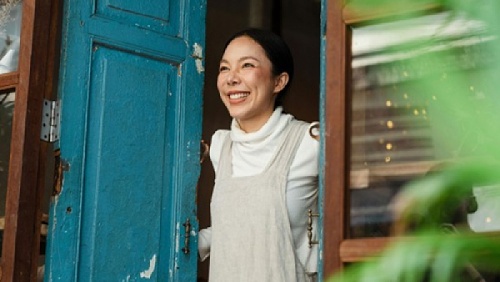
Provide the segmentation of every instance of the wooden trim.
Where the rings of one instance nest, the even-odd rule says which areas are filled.
[[[19,74],[16,70],[16,72],[12,72],[0,75],[0,90],[11,89],[16,88],[19,81]]]
[[[43,187],[43,171],[39,171],[44,152],[41,150],[40,131],[42,104],[46,91],[46,83],[53,78],[49,62],[57,51],[49,49],[56,47],[48,43],[53,40],[51,27],[54,5],[58,5],[60,1],[30,0],[24,0],[23,4],[20,53],[18,71],[19,75],[17,87],[12,129],[11,154],[9,166],[9,173],[2,258],[2,281],[36,281],[40,239],[41,212],[40,204]]]
[[[375,238],[355,239],[345,240],[341,243],[339,252],[342,262],[345,263],[362,261],[372,257],[377,257],[380,252],[390,243],[394,240],[390,237],[381,237],[379,238]]]
[[[342,18],[347,25],[354,25],[367,24],[374,21],[388,21],[414,14],[420,14],[429,12],[442,10],[442,5],[425,3],[418,3],[398,2],[394,1],[389,5],[385,5],[377,7],[368,7],[364,8],[358,6],[355,8],[348,4],[344,8],[342,12]]]
[[[339,248],[346,235],[349,215],[346,211],[345,207],[348,197],[345,192],[348,171],[346,133],[346,74],[346,63],[350,58],[346,47],[349,35],[346,26],[341,17],[342,13],[343,1],[329,1],[327,10],[326,33],[326,52],[325,113],[325,156],[324,175],[325,189],[323,222],[324,226],[324,261],[323,268],[324,278],[328,277],[341,269],[342,265]]]
[[[380,237],[374,238],[352,239],[346,240],[342,242],[339,252],[343,263],[347,263],[358,262],[380,257],[382,253],[389,245],[397,242],[410,243],[415,240],[419,240],[419,237],[405,236],[399,236],[397,237]],[[466,236],[472,239],[477,238],[481,239],[490,238],[497,238],[500,236],[500,232],[487,232],[483,233],[471,233]]]

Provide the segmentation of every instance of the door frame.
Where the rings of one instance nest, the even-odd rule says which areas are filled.
[[[42,108],[43,98],[52,99],[56,94],[55,90],[57,76],[59,49],[60,12],[62,7],[62,0],[49,1],[35,0],[23,0],[21,36],[18,71],[0,76],[0,89],[15,89],[16,95],[13,118],[8,180],[6,200],[5,223],[3,238],[1,265],[1,281],[35,281],[37,277],[37,271],[40,249],[40,230],[42,214],[41,207],[41,200],[45,187],[45,159],[50,156],[48,143],[42,142],[40,138]]]

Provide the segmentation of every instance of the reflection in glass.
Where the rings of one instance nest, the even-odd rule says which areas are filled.
[[[9,168],[10,147],[12,128],[12,120],[14,105],[15,93],[11,91],[1,91],[0,94],[0,228],[0,241],[3,236],[5,210],[7,183]],[[0,242],[0,250],[1,248],[1,240]]]
[[[21,20],[22,4],[22,0],[0,0],[0,74],[11,72],[16,70],[18,65],[18,61],[20,41]]]
[[[461,125],[472,114],[468,108],[456,108],[445,99],[467,92],[470,103],[482,103],[489,89],[484,89],[480,79],[491,79],[485,71],[493,59],[488,56],[487,47],[495,38],[487,34],[483,23],[443,12],[409,20],[353,28],[352,63],[351,164],[350,190],[351,204],[351,221],[350,238],[387,236],[391,235],[394,218],[391,208],[394,198],[406,182],[422,176],[439,166],[481,152],[481,139],[478,132],[465,132]],[[467,91],[456,91],[458,89],[434,89],[428,86],[454,80],[462,81]],[[469,82],[462,80],[465,72]],[[454,117],[454,123],[449,123],[450,116]]]

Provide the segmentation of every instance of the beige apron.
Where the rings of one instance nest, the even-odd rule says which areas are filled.
[[[283,282],[307,281],[303,268],[296,258],[294,245],[287,211],[285,194],[288,172],[296,151],[308,127],[306,123],[296,120],[292,120],[285,130],[278,148],[262,173],[254,176],[232,177],[232,164],[231,149],[232,144],[229,133],[225,140],[222,149],[211,202],[212,232],[211,253],[209,278],[210,282],[221,282],[225,281],[236,282],[250,281],[255,282]]]

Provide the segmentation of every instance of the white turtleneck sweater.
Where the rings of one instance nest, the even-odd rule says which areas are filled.
[[[319,142],[310,136],[307,130],[289,170],[286,192],[286,201],[290,224],[295,245],[296,254],[307,272],[317,272],[317,244],[309,249],[307,233],[308,209],[312,209],[316,214],[317,208],[318,182],[318,164]],[[295,118],[291,115],[283,113],[283,109],[278,107],[263,127],[256,132],[248,133],[241,130],[237,122],[233,119],[230,130],[218,130],[212,137],[210,151],[210,156],[216,175],[224,139],[229,133],[233,142],[232,151],[232,171],[234,177],[249,176],[261,173],[273,155],[279,144],[280,136],[288,123]],[[198,245],[200,257],[203,261],[210,255],[211,229],[200,230]],[[316,241],[316,220],[314,217],[313,232]]]

